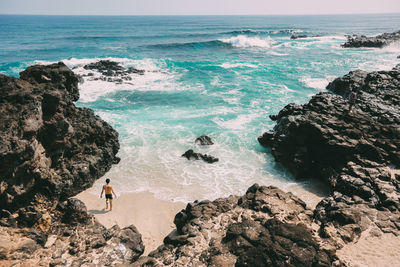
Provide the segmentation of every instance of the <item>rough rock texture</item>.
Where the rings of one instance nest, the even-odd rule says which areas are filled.
[[[196,138],[195,143],[195,144],[204,145],[202,146],[207,145],[212,145],[214,144],[210,137],[206,135],[201,135],[200,137]]]
[[[35,65],[20,73],[20,79],[0,75],[0,164],[0,265],[44,266],[69,265],[77,266],[87,263],[102,265],[114,265],[118,263],[129,263],[140,256],[144,250],[140,235],[134,226],[123,229],[114,228],[108,231],[89,215],[84,204],[80,200],[68,198],[90,187],[94,181],[106,173],[119,159],[115,156],[119,149],[118,134],[112,127],[98,117],[90,109],[74,107],[73,101],[79,100],[78,77],[62,63],[45,66]]]
[[[320,93],[313,97],[309,103],[303,105],[289,104],[275,116],[270,117],[278,122],[273,131],[268,132],[258,138],[261,144],[270,148],[276,160],[280,162],[299,178],[315,177],[324,181],[332,188],[332,195],[320,202],[315,211],[315,219],[321,223],[320,232],[322,236],[340,243],[356,240],[362,231],[373,228],[386,233],[399,234],[400,224],[400,182],[392,169],[400,169],[400,72],[397,67],[390,71],[373,72],[354,71],[331,82],[327,88],[338,94]],[[359,92],[353,113],[348,113],[348,103],[344,98],[351,89]]]
[[[5,210],[13,212],[42,196],[51,200],[66,199],[90,187],[96,179],[105,174],[119,159],[115,156],[119,148],[118,133],[87,108],[78,108],[71,102],[79,99],[78,85],[78,78],[62,63],[45,66],[37,65],[28,68],[20,74],[21,79],[0,75],[0,111],[2,115],[0,121],[0,206]]]
[[[312,230],[312,222],[313,212],[307,208],[305,203],[290,193],[286,193],[275,187],[265,187],[256,184],[249,188],[244,196],[240,197],[233,196],[213,201],[206,201],[191,203],[175,217],[176,230],[164,239],[164,244],[154,251],[150,253],[148,257],[142,257],[132,266],[331,266],[335,259],[335,250],[327,247],[323,248],[321,240],[317,232]]]
[[[36,222],[35,226],[31,228],[22,228],[0,227],[0,266],[80,266],[84,265],[89,266],[114,266],[117,264],[130,263],[136,260],[143,253],[144,248],[141,237],[136,228],[132,225],[122,229],[117,226],[107,229],[96,221],[93,216],[88,214],[83,203],[77,199],[69,199],[68,201],[60,202],[58,209],[52,212],[53,218],[51,222]],[[53,220],[56,215],[60,217],[59,221]]]
[[[124,81],[128,81],[132,80],[131,74],[144,75],[144,70],[137,69],[132,67],[125,68],[118,63],[108,60],[100,60],[100,61],[88,64],[82,67],[87,70],[92,70],[101,74],[101,77],[93,77],[95,76],[93,72],[89,72],[89,73],[82,76],[93,76],[92,80],[101,80],[111,82],[121,83]]]
[[[180,157],[184,157],[188,159],[189,160],[197,160],[201,159],[206,162],[208,163],[212,163],[220,161],[219,160],[219,159],[214,157],[210,155],[198,153],[195,152],[191,149],[187,151]]]
[[[370,47],[376,47],[380,48],[390,44],[397,41],[400,41],[400,31],[396,31],[398,32],[390,33],[383,33],[383,34],[372,37],[368,37],[363,35],[360,36],[356,35],[348,35],[347,38],[348,38],[347,42],[342,45],[344,47],[349,48]]]

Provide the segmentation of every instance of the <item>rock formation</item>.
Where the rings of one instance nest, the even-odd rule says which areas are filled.
[[[176,230],[164,239],[164,244],[147,256],[139,258],[132,266],[332,266],[333,262],[337,263],[334,251],[329,246],[323,247],[321,240],[317,232],[311,230],[312,224],[313,212],[306,207],[305,203],[291,193],[286,193],[275,187],[265,187],[256,184],[249,188],[244,196],[240,197],[233,196],[212,201],[206,201],[191,203],[175,217]]]
[[[311,38],[315,37],[313,38],[317,37],[321,37],[321,35],[314,35],[310,36],[306,35],[298,35],[292,34],[290,38],[290,39],[294,40],[299,39]]]
[[[190,149],[184,153],[181,157],[184,157],[188,159],[189,160],[198,160],[202,159],[204,161],[208,163],[212,163],[220,161],[219,160],[219,159],[212,156],[211,155],[203,154],[195,152],[191,149]]]
[[[278,115],[270,117],[278,122],[273,131],[267,132],[258,139],[263,146],[269,147],[276,160],[281,163],[300,179],[314,177],[324,181],[332,188],[332,194],[317,205],[313,218],[320,223],[320,235],[335,241],[338,246],[357,239],[363,231],[372,229],[380,233],[392,233],[398,236],[400,227],[400,189],[399,176],[394,174],[393,169],[400,169],[400,72],[398,66],[390,71],[381,71],[368,73],[363,71],[354,71],[331,82],[326,88],[337,94],[327,93],[319,93],[306,104],[302,105],[290,104],[280,111]],[[344,97],[350,89],[358,91],[358,97],[353,113],[348,114],[348,104]]]
[[[195,143],[196,144],[203,145],[201,146],[208,145],[212,145],[214,144],[210,137],[206,135],[201,135],[200,137],[196,138]]]
[[[394,42],[399,41],[400,41],[400,31],[396,31],[398,32],[390,33],[384,33],[380,35],[369,37],[362,35],[361,36],[357,35],[348,35],[347,38],[347,42],[342,45],[343,47],[350,48],[370,47],[374,47],[381,48]]]
[[[98,117],[89,108],[76,108],[72,102],[78,100],[79,96],[77,85],[78,81],[75,75],[62,63],[45,66],[35,65],[20,73],[21,79],[0,75],[0,97],[1,105],[0,138],[0,169],[1,177],[0,206],[5,210],[13,212],[37,199],[39,195],[51,200],[66,199],[90,187],[96,179],[105,174],[119,159],[115,156],[119,148],[118,133]]]
[[[78,77],[62,63],[47,66],[35,65],[20,73],[20,79],[0,75],[0,174],[0,237],[2,245],[0,249],[0,257],[6,264],[21,263],[36,265],[40,262],[45,265],[95,263],[105,265],[130,262],[142,254],[144,248],[139,234],[134,226],[122,230],[117,228],[107,230],[87,214],[85,205],[78,200],[69,198],[92,186],[93,182],[106,173],[113,163],[118,163],[117,153],[119,148],[118,133],[89,109],[76,107],[73,102],[79,100]]]
[[[101,80],[111,82],[121,83],[124,81],[128,81],[132,80],[131,74],[144,75],[144,70],[137,69],[132,67],[126,68],[122,66],[117,62],[112,61],[108,60],[101,60],[96,62],[85,65],[83,68],[87,70],[91,70],[102,75],[97,78],[92,71],[82,77],[88,76],[92,76],[92,80]]]

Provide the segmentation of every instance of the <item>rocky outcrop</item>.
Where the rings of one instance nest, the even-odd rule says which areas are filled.
[[[308,37],[308,35],[291,35],[290,39],[294,40],[297,39],[303,39]]]
[[[48,216],[48,221],[43,220],[36,222],[35,226],[31,228],[22,228],[0,227],[0,265],[5,266],[13,266],[17,264],[36,266],[80,266],[84,265],[93,266],[114,266],[117,264],[125,264],[133,262],[143,253],[144,248],[141,237],[134,225],[121,229],[117,226],[107,229],[96,221],[93,215],[89,215],[84,204],[77,199],[68,199],[70,200],[58,203],[58,208],[53,212],[52,216]],[[58,215],[60,220],[54,220],[55,215]]]
[[[208,163],[212,163],[220,161],[219,160],[219,159],[212,156],[211,155],[203,154],[195,152],[191,149],[190,149],[184,153],[181,157],[184,157],[188,159],[189,160],[198,160],[202,159],[204,161]]]
[[[321,37],[321,35],[314,35],[310,36],[306,35],[298,35],[292,34],[294,35],[291,35],[290,39],[294,40],[299,39],[311,38],[315,37],[313,38],[317,37]]]
[[[102,265],[114,265],[118,263],[130,263],[141,255],[144,249],[140,235],[134,226],[122,229],[115,228],[107,230],[88,214],[83,203],[71,197],[88,188],[100,177],[108,171],[113,163],[118,163],[117,153],[119,148],[118,133],[89,109],[76,107],[73,102],[79,100],[78,77],[61,62],[47,66],[35,65],[20,73],[20,79],[0,75],[0,174],[0,253],[1,265],[23,264],[36,266],[40,263],[44,266],[93,264]]]
[[[176,230],[164,239],[164,244],[154,251],[150,253],[148,257],[142,257],[132,266],[331,266],[336,259],[334,250],[324,246],[317,232],[312,230],[313,224],[312,220],[313,212],[307,208],[304,202],[290,193],[285,193],[277,188],[261,186],[256,184],[249,188],[244,196],[240,197],[233,196],[213,201],[206,201],[191,203],[175,217]]]
[[[126,68],[122,66],[117,62],[112,61],[108,60],[101,60],[96,62],[88,64],[83,67],[86,70],[91,70],[100,74],[102,74],[98,77],[92,72],[82,75],[83,77],[87,76],[91,76],[93,80],[101,80],[109,82],[123,83],[121,82],[125,81],[131,81],[132,79],[131,74],[144,75],[144,70],[137,69],[132,67]]]
[[[374,47],[381,48],[390,44],[397,41],[400,41],[400,31],[396,31],[398,32],[388,33],[384,33],[380,35],[369,37],[362,35],[361,36],[357,35],[348,35],[347,38],[347,42],[342,45],[343,47],[350,48],[370,47]]]
[[[259,139],[260,144],[270,148],[276,160],[288,168],[296,177],[303,178],[313,177],[324,181],[332,188],[332,195],[319,203],[315,211],[315,219],[321,223],[320,230],[321,235],[341,243],[356,240],[362,231],[375,228],[377,232],[400,234],[400,186],[398,178],[393,172],[400,167],[400,76],[399,68],[395,68],[391,71],[368,72],[354,71],[331,82],[327,88],[336,94],[320,93],[313,97],[308,103],[303,105],[289,104],[275,116],[270,117],[278,122],[272,131],[263,134]],[[348,113],[348,104],[345,97],[351,89],[359,92],[353,113]]]
[[[204,146],[207,145],[212,145],[214,144],[210,137],[206,135],[201,135],[200,137],[196,138],[195,143],[196,144]]]
[[[20,208],[41,197],[51,200],[66,199],[90,187],[94,181],[106,173],[113,163],[117,163],[119,159],[115,156],[119,148],[118,133],[87,108],[78,108],[72,103],[79,98],[77,77],[62,63],[47,66],[35,65],[20,73],[20,79],[0,75],[0,107],[2,115],[0,121],[0,179],[1,183],[0,198],[0,206],[5,210],[13,212]]]

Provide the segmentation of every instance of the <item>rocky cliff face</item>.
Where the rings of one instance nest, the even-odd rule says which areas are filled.
[[[0,226],[0,260],[10,264],[17,262],[52,264],[67,264],[89,262],[96,262],[101,265],[130,262],[144,252],[140,235],[134,226],[122,230],[117,228],[107,231],[88,214],[83,202],[69,198],[88,188],[111,168],[112,164],[120,160],[115,156],[119,149],[118,134],[112,127],[98,117],[89,109],[76,107],[73,102],[79,100],[78,77],[62,63],[45,66],[35,65],[20,73],[20,79],[0,75]],[[19,243],[12,240],[24,240]]]
[[[398,32],[390,33],[384,33],[380,35],[369,37],[362,35],[361,36],[355,35],[351,35],[347,36],[347,42],[342,45],[343,47],[350,48],[370,47],[374,47],[381,48],[390,44],[397,41],[400,41],[400,31],[396,31]]]
[[[398,234],[400,227],[400,176],[395,173],[400,167],[400,73],[397,67],[390,71],[368,72],[354,71],[333,81],[326,88],[337,94],[325,93],[316,94],[307,104],[301,105],[289,104],[275,116],[270,117],[278,122],[273,131],[268,132],[258,138],[261,144],[270,148],[276,160],[284,165],[298,177],[303,178],[315,177],[324,181],[332,188],[332,194],[317,205],[314,219],[321,223],[320,232],[322,236],[338,241],[349,242],[358,238],[362,231],[373,229],[379,232]],[[352,113],[348,113],[348,104],[345,98],[351,88],[359,93]]]
[[[13,212],[19,208],[27,206],[30,202],[41,196],[51,200],[64,200],[91,186],[96,179],[105,174],[118,159],[115,155],[119,148],[118,133],[98,117],[91,110],[84,108],[78,108],[72,103],[79,98],[77,77],[62,63],[45,66],[33,66],[20,73],[21,79],[0,75],[0,99],[1,103],[0,136],[0,166],[1,180],[0,203],[2,209]]]

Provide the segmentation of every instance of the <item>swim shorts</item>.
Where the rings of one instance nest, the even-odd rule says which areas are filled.
[[[105,194],[106,199],[113,199],[113,198],[112,194]]]

